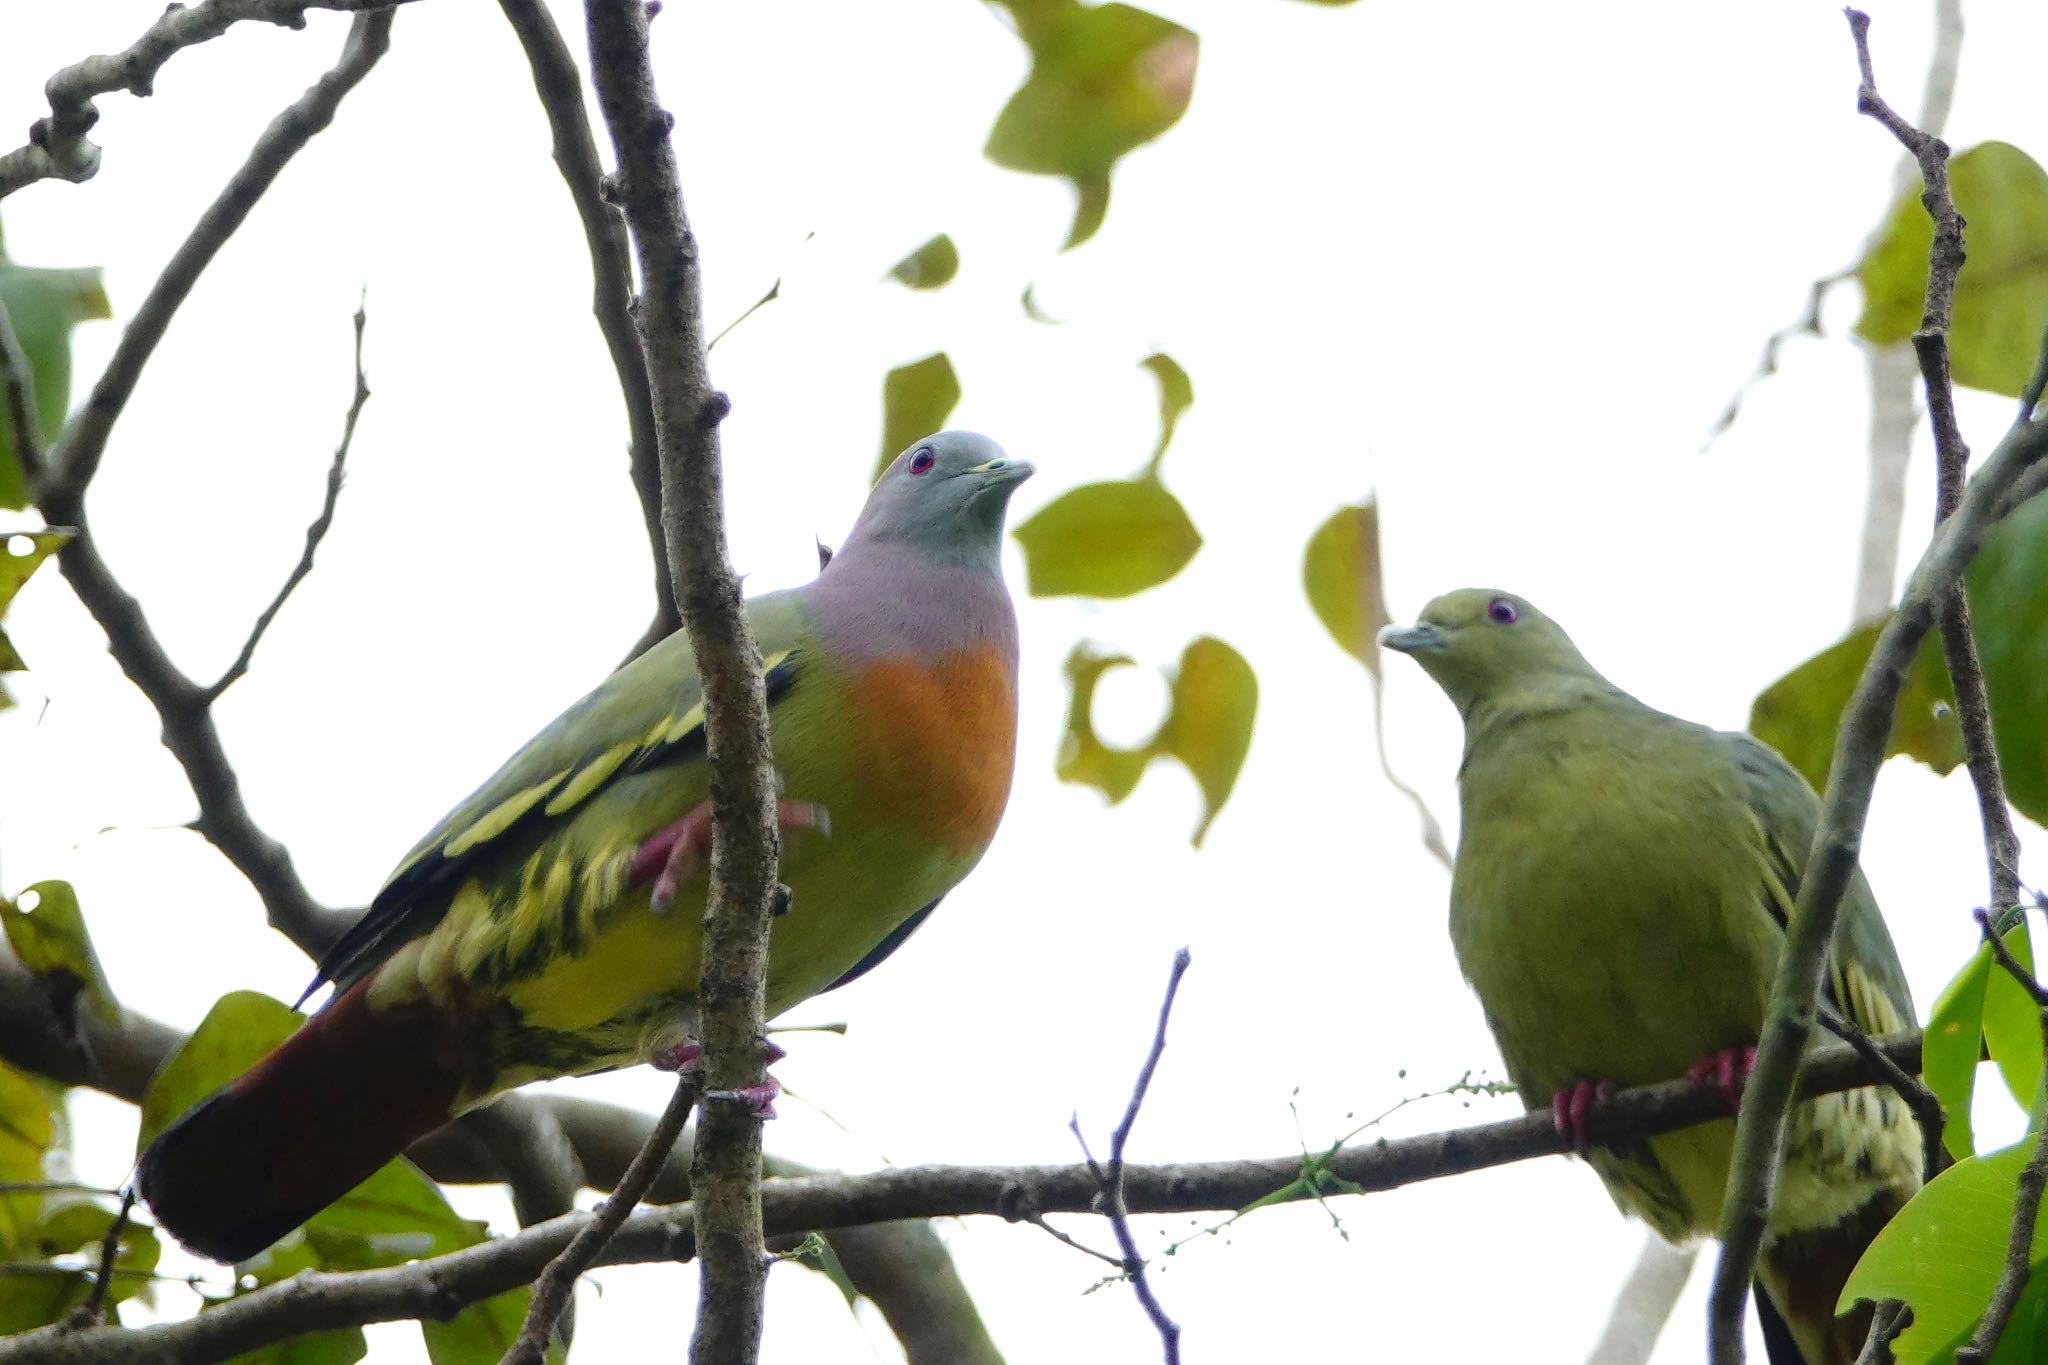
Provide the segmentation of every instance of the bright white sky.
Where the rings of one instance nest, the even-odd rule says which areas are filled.
[[[734,556],[755,590],[800,581],[853,518],[877,447],[883,370],[944,346],[966,388],[957,417],[1040,464],[1019,516],[1071,485],[1139,468],[1155,434],[1155,388],[1136,362],[1162,348],[1186,366],[1198,395],[1164,467],[1208,543],[1176,581],[1128,603],[1025,602],[1020,772],[1009,817],[986,863],[888,969],[792,1017],[851,1022],[850,1036],[796,1039],[773,1149],[821,1165],[1072,1160],[1071,1113],[1104,1142],[1144,1050],[1173,949],[1194,957],[1133,1160],[1269,1155],[1323,1144],[1406,1095],[1499,1063],[1442,929],[1447,882],[1373,764],[1366,677],[1321,634],[1298,587],[1301,545],[1334,506],[1379,489],[1395,615],[1460,584],[1510,586],[1542,603],[1613,678],[1665,709],[1735,728],[1757,690],[1845,627],[1862,499],[1863,377],[1848,288],[1711,451],[1702,434],[1815,277],[1846,265],[1885,203],[1897,148],[1855,110],[1852,46],[1833,4],[1315,6],[1159,0],[1203,39],[1194,104],[1182,124],[1122,167],[1101,236],[1063,257],[1067,187],[991,168],[978,149],[1026,59],[992,10],[961,0],[874,6],[791,1],[668,7],[655,38],[717,326],[783,279],[782,296],[719,346]],[[493,6],[422,0],[399,15],[392,54],[269,195],[187,304],[115,435],[92,505],[103,548],[190,671],[215,675],[297,555],[349,397],[349,315],[367,285],[371,385],[337,525],[317,566],[220,712],[253,809],[328,902],[361,904],[420,831],[615,661],[649,616],[648,572],[609,365],[588,314],[587,261],[517,46]],[[1173,1257],[1157,1282],[1192,1360],[1440,1358],[1517,1337],[1530,1360],[1580,1359],[1641,1241],[1583,1168],[1553,1159],[1372,1198],[1262,1213]],[[8,627],[35,668],[1,725],[0,866],[7,891],[50,876],[76,882],[115,988],[129,1005],[187,1027],[226,989],[295,993],[307,967],[187,820],[192,801],[146,710],[54,572],[22,594]],[[150,101],[106,97],[98,180],[35,186],[6,203],[7,248],[26,264],[100,265],[122,320],[264,124],[334,58],[347,20],[319,14],[301,35],[250,25],[167,66]],[[1164,692],[1151,673],[1198,633],[1220,634],[1258,667],[1263,702],[1244,779],[1198,854],[1194,784],[1163,766],[1118,810],[1052,779],[1067,647],[1085,633],[1140,657],[1103,692],[1113,733],[1148,734]],[[1973,944],[1984,875],[1967,784],[1894,763],[1882,780],[1865,855],[1923,1009]],[[1156,1359],[1157,1341],[1126,1289],[1089,1294],[1102,1268],[1032,1229],[979,1220],[945,1232],[1008,1358]],[[1950,138],[2048,148],[2037,74],[2048,10],[2005,2],[1973,7]],[[0,10],[0,128],[25,129],[53,70],[135,39],[160,2]],[[588,1359],[680,1353],[695,1269],[606,1270],[579,1321]],[[814,1274],[774,1274],[767,1361],[896,1359],[888,1333]],[[1453,822],[1456,718],[1418,671],[1395,659],[1388,707],[1395,762]],[[1900,108],[1915,108],[1930,26],[1924,5],[1873,5],[1879,81]],[[81,1173],[114,1184],[132,1158],[133,1111],[79,1097]],[[898,256],[941,229],[961,244],[961,277],[935,296],[877,282]],[[1513,1100],[1411,1107],[1383,1131],[1418,1131],[1518,1112]],[[636,1072],[575,1083],[583,1092],[658,1107],[668,1081]],[[1698,1360],[1700,1275],[1656,1359]],[[1970,395],[1965,430],[1987,450],[2010,404]],[[1908,563],[1931,514],[1926,460],[1913,469]],[[80,370],[94,374],[117,334],[103,323],[80,333]],[[421,1359],[414,1332],[377,1331],[376,1360]],[[1015,301],[1031,283],[1060,328],[1027,322]],[[1148,1247],[1210,1220],[1145,1223]],[[507,1223],[504,1200],[471,1193],[461,1206]],[[580,9],[556,6],[580,49]]]

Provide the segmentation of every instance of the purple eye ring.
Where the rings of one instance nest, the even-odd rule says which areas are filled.
[[[922,475],[930,471],[935,463],[935,454],[929,446],[919,448],[912,456],[908,466],[909,472],[914,475]]]
[[[1491,622],[1501,625],[1511,625],[1518,620],[1519,613],[1514,603],[1505,597],[1495,597],[1487,604],[1486,615]]]

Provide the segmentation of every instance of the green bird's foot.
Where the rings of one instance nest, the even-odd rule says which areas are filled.
[[[1556,1093],[1552,1102],[1552,1115],[1555,1128],[1574,1151],[1583,1154],[1593,1145],[1588,1126],[1590,1112],[1596,1101],[1603,1101],[1614,1095],[1615,1087],[1611,1081],[1581,1081]]]
[[[1703,1057],[1688,1069],[1688,1076],[1695,1084],[1717,1088],[1727,1101],[1730,1112],[1739,1112],[1741,1095],[1754,1065],[1756,1050],[1753,1045],[1721,1050]]]
[[[707,800],[677,821],[652,835],[635,850],[628,874],[627,885],[636,886],[652,881],[651,908],[658,914],[667,912],[681,886],[709,862],[712,832],[712,809]],[[783,833],[811,831],[830,835],[832,825],[826,808],[814,802],[777,799],[776,820]]]

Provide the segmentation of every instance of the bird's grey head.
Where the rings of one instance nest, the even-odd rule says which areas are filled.
[[[1011,458],[990,438],[967,431],[946,431],[921,440],[895,458],[879,477],[847,541],[849,552],[862,542],[895,541],[937,561],[995,569],[1000,563],[1001,535],[1008,501],[1015,487],[1036,471],[1029,462]]]

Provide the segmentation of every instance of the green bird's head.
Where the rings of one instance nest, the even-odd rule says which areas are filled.
[[[905,545],[935,561],[993,568],[999,563],[1002,527],[1011,492],[1034,472],[1032,463],[1008,456],[996,442],[978,433],[954,430],[929,436],[899,454],[880,475],[849,537],[848,548],[862,541],[890,541]]]
[[[1413,626],[1383,628],[1378,637],[1379,645],[1412,655],[1464,715],[1480,702],[1559,681],[1602,681],[1561,627],[1524,599],[1511,593],[1489,589],[1460,589],[1429,601]]]

